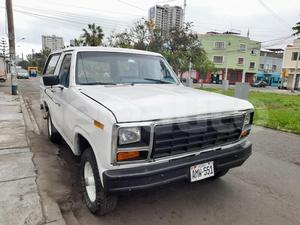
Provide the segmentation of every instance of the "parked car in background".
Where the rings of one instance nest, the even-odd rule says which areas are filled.
[[[17,69],[17,78],[20,79],[29,79],[29,74],[27,70],[20,68],[22,69]]]
[[[4,57],[1,57],[0,55],[0,82],[5,82],[7,78],[6,72],[5,61]]]
[[[280,79],[278,83],[278,89],[287,89],[287,78],[282,78],[284,79]]]
[[[116,206],[118,193],[145,189],[168,184],[180,180],[186,180],[194,182],[212,177],[216,178],[224,175],[231,169],[242,165],[252,153],[252,144],[248,140],[252,124],[254,112],[252,104],[247,101],[214,93],[184,87],[164,57],[158,53],[128,49],[88,47],[76,47],[53,52],[47,60],[41,81],[41,107],[44,111],[48,129],[48,137],[52,142],[57,143],[63,138],[70,147],[73,153],[81,158],[80,169],[79,173],[83,196],[89,211],[102,215],[113,210]]]
[[[261,80],[260,81],[256,81],[250,85],[253,87],[266,87],[267,85],[267,83],[265,81]]]
[[[198,83],[199,81],[195,78],[191,78],[193,82],[194,83]],[[186,83],[187,81],[187,79],[186,78],[182,78],[181,81],[181,82]]]

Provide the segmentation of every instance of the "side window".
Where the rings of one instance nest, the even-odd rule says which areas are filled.
[[[47,65],[45,69],[43,74],[52,75],[54,75],[55,70],[59,59],[60,58],[60,54],[54,54],[56,55],[51,55],[48,60]]]
[[[69,78],[70,72],[71,60],[72,56],[71,54],[67,54],[66,56],[65,54],[59,73],[59,83],[64,86],[67,87],[69,87]]]

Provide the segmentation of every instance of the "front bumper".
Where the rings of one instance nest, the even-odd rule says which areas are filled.
[[[186,180],[190,179],[190,167],[194,165],[200,164],[211,161],[214,161],[214,165],[215,173],[235,167],[241,166],[252,153],[252,145],[249,141],[232,147],[227,149],[211,151],[202,153],[201,154],[172,160],[157,164],[143,166],[134,168],[124,169],[108,170],[103,173],[103,181],[104,189],[109,192],[123,192],[137,190],[141,190],[163,185],[180,180]]]

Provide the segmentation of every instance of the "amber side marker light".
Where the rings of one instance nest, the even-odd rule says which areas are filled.
[[[95,120],[94,121],[94,126],[97,128],[103,129],[104,128],[104,124],[101,123]]]
[[[132,151],[128,152],[119,152],[117,155],[117,161],[123,161],[132,159],[139,158],[140,156],[140,152],[136,151]]]
[[[241,137],[245,137],[249,135],[250,131],[249,133],[249,130],[245,131],[242,131],[241,136]]]

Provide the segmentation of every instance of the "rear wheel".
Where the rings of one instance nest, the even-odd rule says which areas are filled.
[[[105,192],[102,186],[95,157],[91,148],[87,148],[84,152],[81,158],[80,172],[81,176],[81,182],[83,194],[84,199],[89,210],[94,214],[100,215],[104,215],[112,211],[116,208],[118,197],[109,193]]]
[[[52,122],[52,120],[49,112],[47,119],[47,123],[48,137],[50,141],[56,144],[57,144],[61,141],[62,137],[61,136],[54,126]]]

